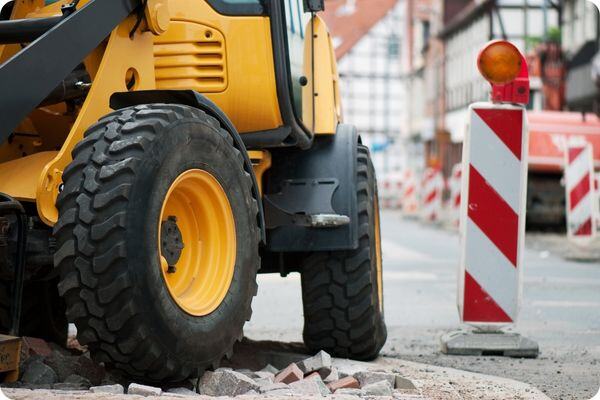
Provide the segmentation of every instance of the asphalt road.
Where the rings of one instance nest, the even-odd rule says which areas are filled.
[[[561,256],[563,249],[558,238],[535,235],[528,237],[525,255],[523,301],[520,317],[515,330],[538,342],[540,346],[540,356],[536,359],[514,359],[499,357],[459,357],[442,355],[439,351],[439,337],[444,333],[460,327],[456,302],[456,285],[459,245],[457,233],[404,219],[396,211],[385,211],[382,215],[382,236],[384,260],[384,283],[386,318],[389,334],[383,353],[388,356],[516,379],[536,386],[553,399],[590,399],[600,388],[600,263],[580,263],[565,261]],[[246,334],[249,338],[288,341],[301,341],[302,311],[299,275],[293,274],[284,279],[274,275],[259,276],[259,293],[253,304],[254,315],[246,327]]]

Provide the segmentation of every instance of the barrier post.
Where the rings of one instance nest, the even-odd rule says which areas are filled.
[[[567,233],[569,240],[578,245],[586,245],[596,237],[597,231],[597,217],[598,209],[595,178],[594,171],[592,146],[589,143],[584,145],[568,146],[565,151],[565,166],[564,171],[565,181],[566,199]]]
[[[529,96],[529,85],[526,61],[516,47],[505,41],[493,41],[481,53],[477,62],[481,72],[492,84],[492,102],[476,103],[469,107],[469,121],[463,149],[460,225],[461,255],[459,268],[458,305],[461,322],[473,328],[445,334],[442,340],[442,351],[447,354],[464,355],[497,355],[527,357],[537,357],[539,349],[536,343],[514,332],[508,333],[502,330],[515,324],[518,316],[521,300],[523,268],[522,255],[524,246],[527,173],[528,136],[525,105]],[[512,76],[504,76],[511,68],[515,71]]]

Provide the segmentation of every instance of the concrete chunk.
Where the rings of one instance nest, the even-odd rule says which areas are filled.
[[[118,395],[119,394],[124,394],[124,388],[122,385],[118,384],[113,384],[115,385],[109,385],[95,386],[90,388],[91,393],[106,393]]]
[[[364,396],[365,392],[361,389],[353,388],[341,388],[336,390],[335,395],[343,395],[360,396]]]
[[[305,379],[291,383],[289,387],[293,394],[303,396],[317,395],[324,396],[330,394],[329,390],[321,380],[312,378],[310,379]]]
[[[135,383],[131,383],[128,388],[127,393],[129,395],[153,396],[161,396],[162,392],[161,388],[154,387]]]
[[[259,371],[260,372],[268,372],[273,374],[274,375],[278,375],[276,374],[280,371],[279,370],[270,364],[267,364],[264,368]]]
[[[362,387],[362,389],[366,395],[371,396],[393,396],[393,388],[387,380],[383,380],[375,383],[368,384]]]
[[[331,356],[327,353],[321,350],[314,356],[301,361],[296,364],[304,374],[309,374],[313,372],[318,372],[322,378],[326,378],[331,372],[332,366],[332,361]]]
[[[321,393],[321,395],[325,396],[330,394],[331,392],[330,390],[324,382],[321,377],[317,372],[314,372],[304,379],[307,380],[313,380],[317,385]]]
[[[416,388],[412,381],[406,378],[396,375],[395,380],[394,388],[396,389],[409,390],[415,390]]]
[[[281,383],[273,383],[259,386],[259,392],[261,393],[265,393],[270,392],[275,390],[288,389],[289,389],[289,385],[279,382]]]
[[[206,372],[200,381],[200,394],[210,396],[235,396],[244,394],[251,390],[258,390],[258,385],[250,378],[245,375],[232,370],[220,370],[213,372]]]
[[[184,387],[180,387],[176,388],[172,388],[168,389],[166,394],[175,394],[189,396],[200,396],[199,394],[191,390]]]
[[[287,367],[275,376],[274,383],[282,382],[288,384],[301,380],[304,376],[304,374],[296,364],[292,363]]]
[[[361,387],[363,387],[370,384],[375,383],[382,381],[387,381],[392,389],[395,385],[396,378],[395,374],[380,372],[362,371],[355,374],[354,373],[354,377],[359,381]]]
[[[331,383],[340,379],[340,377],[337,369],[332,367],[331,372],[327,377],[323,378],[323,379],[326,384]]]

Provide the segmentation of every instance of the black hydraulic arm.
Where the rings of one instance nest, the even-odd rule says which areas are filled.
[[[45,33],[0,66],[0,145],[4,142],[23,119],[47,97],[68,74],[76,68],[91,51],[101,43],[110,33],[117,26],[141,4],[141,0],[90,0],[87,4],[67,15]]]

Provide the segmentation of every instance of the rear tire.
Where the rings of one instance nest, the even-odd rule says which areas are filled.
[[[59,289],[67,304],[67,317],[77,325],[79,342],[88,346],[94,359],[138,379],[151,382],[181,381],[219,364],[224,355],[231,356],[234,341],[242,339],[242,327],[251,314],[251,301],[257,290],[256,274],[260,261],[258,253],[260,236],[257,220],[257,203],[252,194],[252,181],[239,150],[234,147],[231,136],[211,117],[202,111],[187,106],[158,104],[130,107],[110,114],[91,127],[73,152],[73,162],[63,173],[64,189],[57,201],[60,216],[55,228],[58,246],[54,261],[61,274]],[[163,205],[178,177],[187,172],[198,170],[211,174],[224,190],[233,215],[235,244],[230,246],[235,255],[230,284],[225,286],[224,297],[210,313],[200,316],[185,311],[171,294],[159,256],[159,227],[162,222]],[[187,243],[188,249],[197,243],[210,251],[213,241]],[[205,258],[186,256],[187,260],[202,260],[201,266],[209,265]],[[212,227],[195,225],[198,232]]]
[[[358,145],[357,183],[359,246],[356,250],[323,252],[313,253],[306,258],[302,267],[301,274],[305,324],[303,333],[305,344],[313,351],[324,350],[335,356],[363,360],[370,360],[377,357],[387,338],[387,330],[384,322],[381,265],[381,251],[379,236],[379,214],[376,179],[368,150],[365,146]]]

